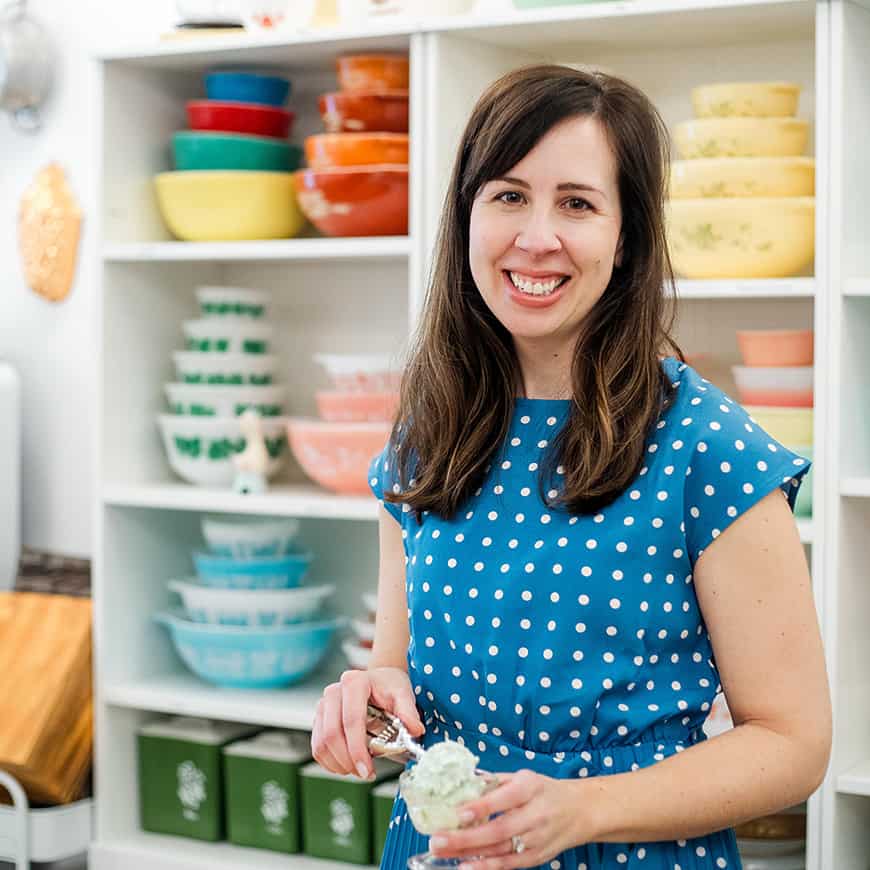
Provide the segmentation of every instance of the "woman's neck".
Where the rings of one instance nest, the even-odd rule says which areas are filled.
[[[568,399],[572,396],[571,373],[571,355],[568,348],[552,346],[543,347],[527,340],[514,339],[519,369],[518,397],[534,399]]]

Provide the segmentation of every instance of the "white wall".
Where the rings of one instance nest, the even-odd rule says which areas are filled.
[[[174,5],[171,0],[29,0],[29,9],[50,29],[57,47],[57,82],[41,133],[31,137],[16,132],[6,117],[0,115],[0,296],[6,316],[0,317],[0,358],[11,362],[21,375],[23,399],[22,544],[75,555],[90,555],[94,485],[94,462],[91,453],[96,377],[93,325],[95,263],[91,219],[95,213],[93,144],[97,136],[93,53],[98,46],[146,41],[172,26]],[[85,214],[78,270],[71,295],[65,302],[52,305],[34,294],[24,282],[17,247],[17,213],[20,196],[42,165],[55,160],[62,164]]]

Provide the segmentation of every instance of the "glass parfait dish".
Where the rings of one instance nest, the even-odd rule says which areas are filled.
[[[419,833],[429,835],[439,831],[448,831],[473,826],[482,822],[465,825],[460,823],[458,813],[459,806],[491,791],[498,786],[500,780],[493,774],[476,769],[472,777],[459,788],[445,795],[438,795],[416,785],[412,768],[403,772],[399,778],[400,793],[405,801],[410,819]],[[475,860],[471,857],[459,858],[439,857],[428,851],[410,857],[407,864],[408,870],[439,870],[458,867],[463,861]]]

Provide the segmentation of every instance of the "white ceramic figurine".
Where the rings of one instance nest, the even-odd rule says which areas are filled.
[[[245,450],[232,456],[236,471],[233,487],[235,491],[244,494],[265,492],[267,488],[267,480],[266,473],[269,462],[269,456],[264,437],[259,413],[250,407],[243,412],[239,419],[240,426],[246,442]]]

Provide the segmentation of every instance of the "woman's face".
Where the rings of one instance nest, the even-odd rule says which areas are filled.
[[[566,120],[552,128],[521,161],[502,177],[487,182],[475,197],[470,218],[470,266],[477,288],[491,311],[515,339],[570,341],[576,339],[582,322],[608,286],[614,264],[620,262],[621,212],[615,159],[601,124],[592,117],[579,117]]]

